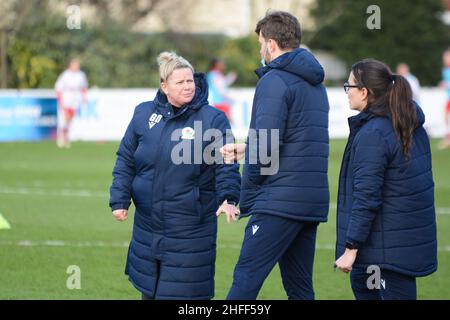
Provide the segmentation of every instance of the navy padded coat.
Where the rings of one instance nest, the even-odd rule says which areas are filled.
[[[208,105],[207,96],[208,88],[203,74],[195,74],[196,92],[192,102],[184,107],[175,115],[165,95],[159,90],[154,101],[145,102],[137,106],[132,119],[120,144],[113,173],[113,181],[110,190],[110,205],[112,209],[128,209],[131,198],[136,208],[132,238],[129,248],[125,272],[135,287],[147,296],[157,299],[211,299],[214,295],[214,268],[216,251],[217,219],[215,212],[224,199],[239,202],[240,182],[239,166],[235,164],[228,165],[218,162],[207,164],[199,151],[203,152],[207,148],[225,143],[226,131],[230,126],[224,113]],[[201,141],[204,131],[211,128],[218,129],[220,135]],[[185,131],[182,139],[172,137],[173,133],[187,127],[194,128],[195,134]],[[176,164],[172,161],[173,154],[186,156],[184,163]],[[194,147],[198,142],[200,149]],[[226,138],[234,139],[231,134]],[[183,151],[176,147],[184,147]],[[196,159],[196,164],[191,164]]]
[[[437,270],[437,248],[434,197],[434,187],[429,139],[423,125],[425,117],[421,109],[416,106],[419,123],[413,135],[413,143],[409,161],[405,158],[389,117],[382,117],[364,111],[355,116],[349,118],[350,134],[343,158],[339,182],[337,217],[337,235],[336,260],[344,253],[347,240],[361,245],[354,266],[366,268],[369,264],[411,276],[425,276]]]
[[[301,47],[282,55],[272,61],[268,65],[256,71],[260,78],[257,84],[253,104],[250,131],[255,130],[259,146],[269,145],[269,155],[279,152],[278,171],[267,174],[261,171],[270,167],[258,156],[257,161],[253,161],[250,152],[256,153],[255,145],[250,132],[247,140],[246,155],[241,190],[241,216],[247,216],[255,213],[275,215],[302,221],[323,222],[327,220],[329,205],[329,194],[327,173],[328,167],[329,145],[328,122],[329,105],[326,90],[322,84],[324,77],[323,68],[310,52]],[[271,143],[273,135],[269,129],[278,129],[278,146]],[[260,134],[262,130],[267,130],[267,144]]]

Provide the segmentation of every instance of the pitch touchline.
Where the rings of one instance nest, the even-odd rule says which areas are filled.
[[[109,194],[105,192],[102,192],[86,190],[62,189],[57,191],[33,189],[29,188],[21,187],[0,187],[0,194],[28,195],[45,196],[51,196],[74,197],[85,197],[104,198],[108,198]],[[436,207],[436,213],[440,215],[450,215],[450,207]],[[337,206],[336,203],[330,203],[330,210],[336,210]]]
[[[86,247],[111,247],[126,248],[130,245],[128,241],[121,242],[95,241],[81,241],[75,242],[59,240],[43,240],[39,241],[29,240],[0,240],[0,246],[10,246],[33,247],[77,247],[81,248]],[[324,250],[335,250],[335,245],[331,244],[317,244],[315,249]],[[216,246],[219,249],[234,249],[239,250],[241,247],[238,245],[220,245],[220,244]],[[438,247],[438,252],[450,252],[450,245],[448,246],[442,246]]]
[[[0,194],[28,195],[47,196],[61,196],[66,197],[64,196],[75,197],[90,197],[107,198],[109,195],[105,192],[95,192],[87,190],[62,189],[58,191],[44,190],[26,188],[22,188],[0,187]]]

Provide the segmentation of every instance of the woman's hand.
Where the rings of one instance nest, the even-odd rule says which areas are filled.
[[[245,152],[246,144],[226,144],[220,149],[220,153],[222,154],[225,163],[228,164],[235,162],[235,161],[243,159],[245,155]]]
[[[114,218],[119,221],[123,221],[127,219],[128,215],[128,210],[124,209],[117,209],[119,210],[114,210],[113,213]]]
[[[223,213],[225,213],[227,217],[227,222],[230,223],[231,223],[232,220],[235,221],[237,220],[240,213],[239,209],[236,208],[236,206],[227,203],[227,201],[226,199],[218,209],[216,213],[217,218],[218,217]]]
[[[335,266],[341,270],[342,272],[346,273],[350,272],[355,261],[357,256],[357,249],[349,250],[351,249],[346,249],[343,255],[335,262]]]

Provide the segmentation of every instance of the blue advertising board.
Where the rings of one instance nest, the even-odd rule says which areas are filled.
[[[0,141],[35,141],[55,138],[56,134],[57,118],[57,103],[55,98],[42,98],[28,97],[6,96],[0,96]]]

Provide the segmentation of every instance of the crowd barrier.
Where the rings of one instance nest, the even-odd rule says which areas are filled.
[[[134,108],[141,102],[151,100],[155,97],[156,89],[98,89],[94,88],[89,90],[87,103],[80,107],[73,122],[70,135],[72,140],[93,141],[115,141],[121,139],[132,116]],[[57,114],[57,105],[54,90],[0,90],[0,141],[34,141],[54,139],[56,134]],[[445,133],[444,108],[446,101],[446,94],[444,90],[439,88],[423,88],[420,94],[420,103],[426,116],[425,126],[430,136],[435,137],[442,137]],[[356,112],[349,110],[347,97],[342,88],[327,88],[330,105],[329,124],[330,138],[344,138],[348,136],[348,123],[347,118]],[[246,136],[250,120],[254,88],[242,88],[240,89],[232,89],[230,93],[234,100],[232,111],[232,127],[236,137],[243,140]]]

